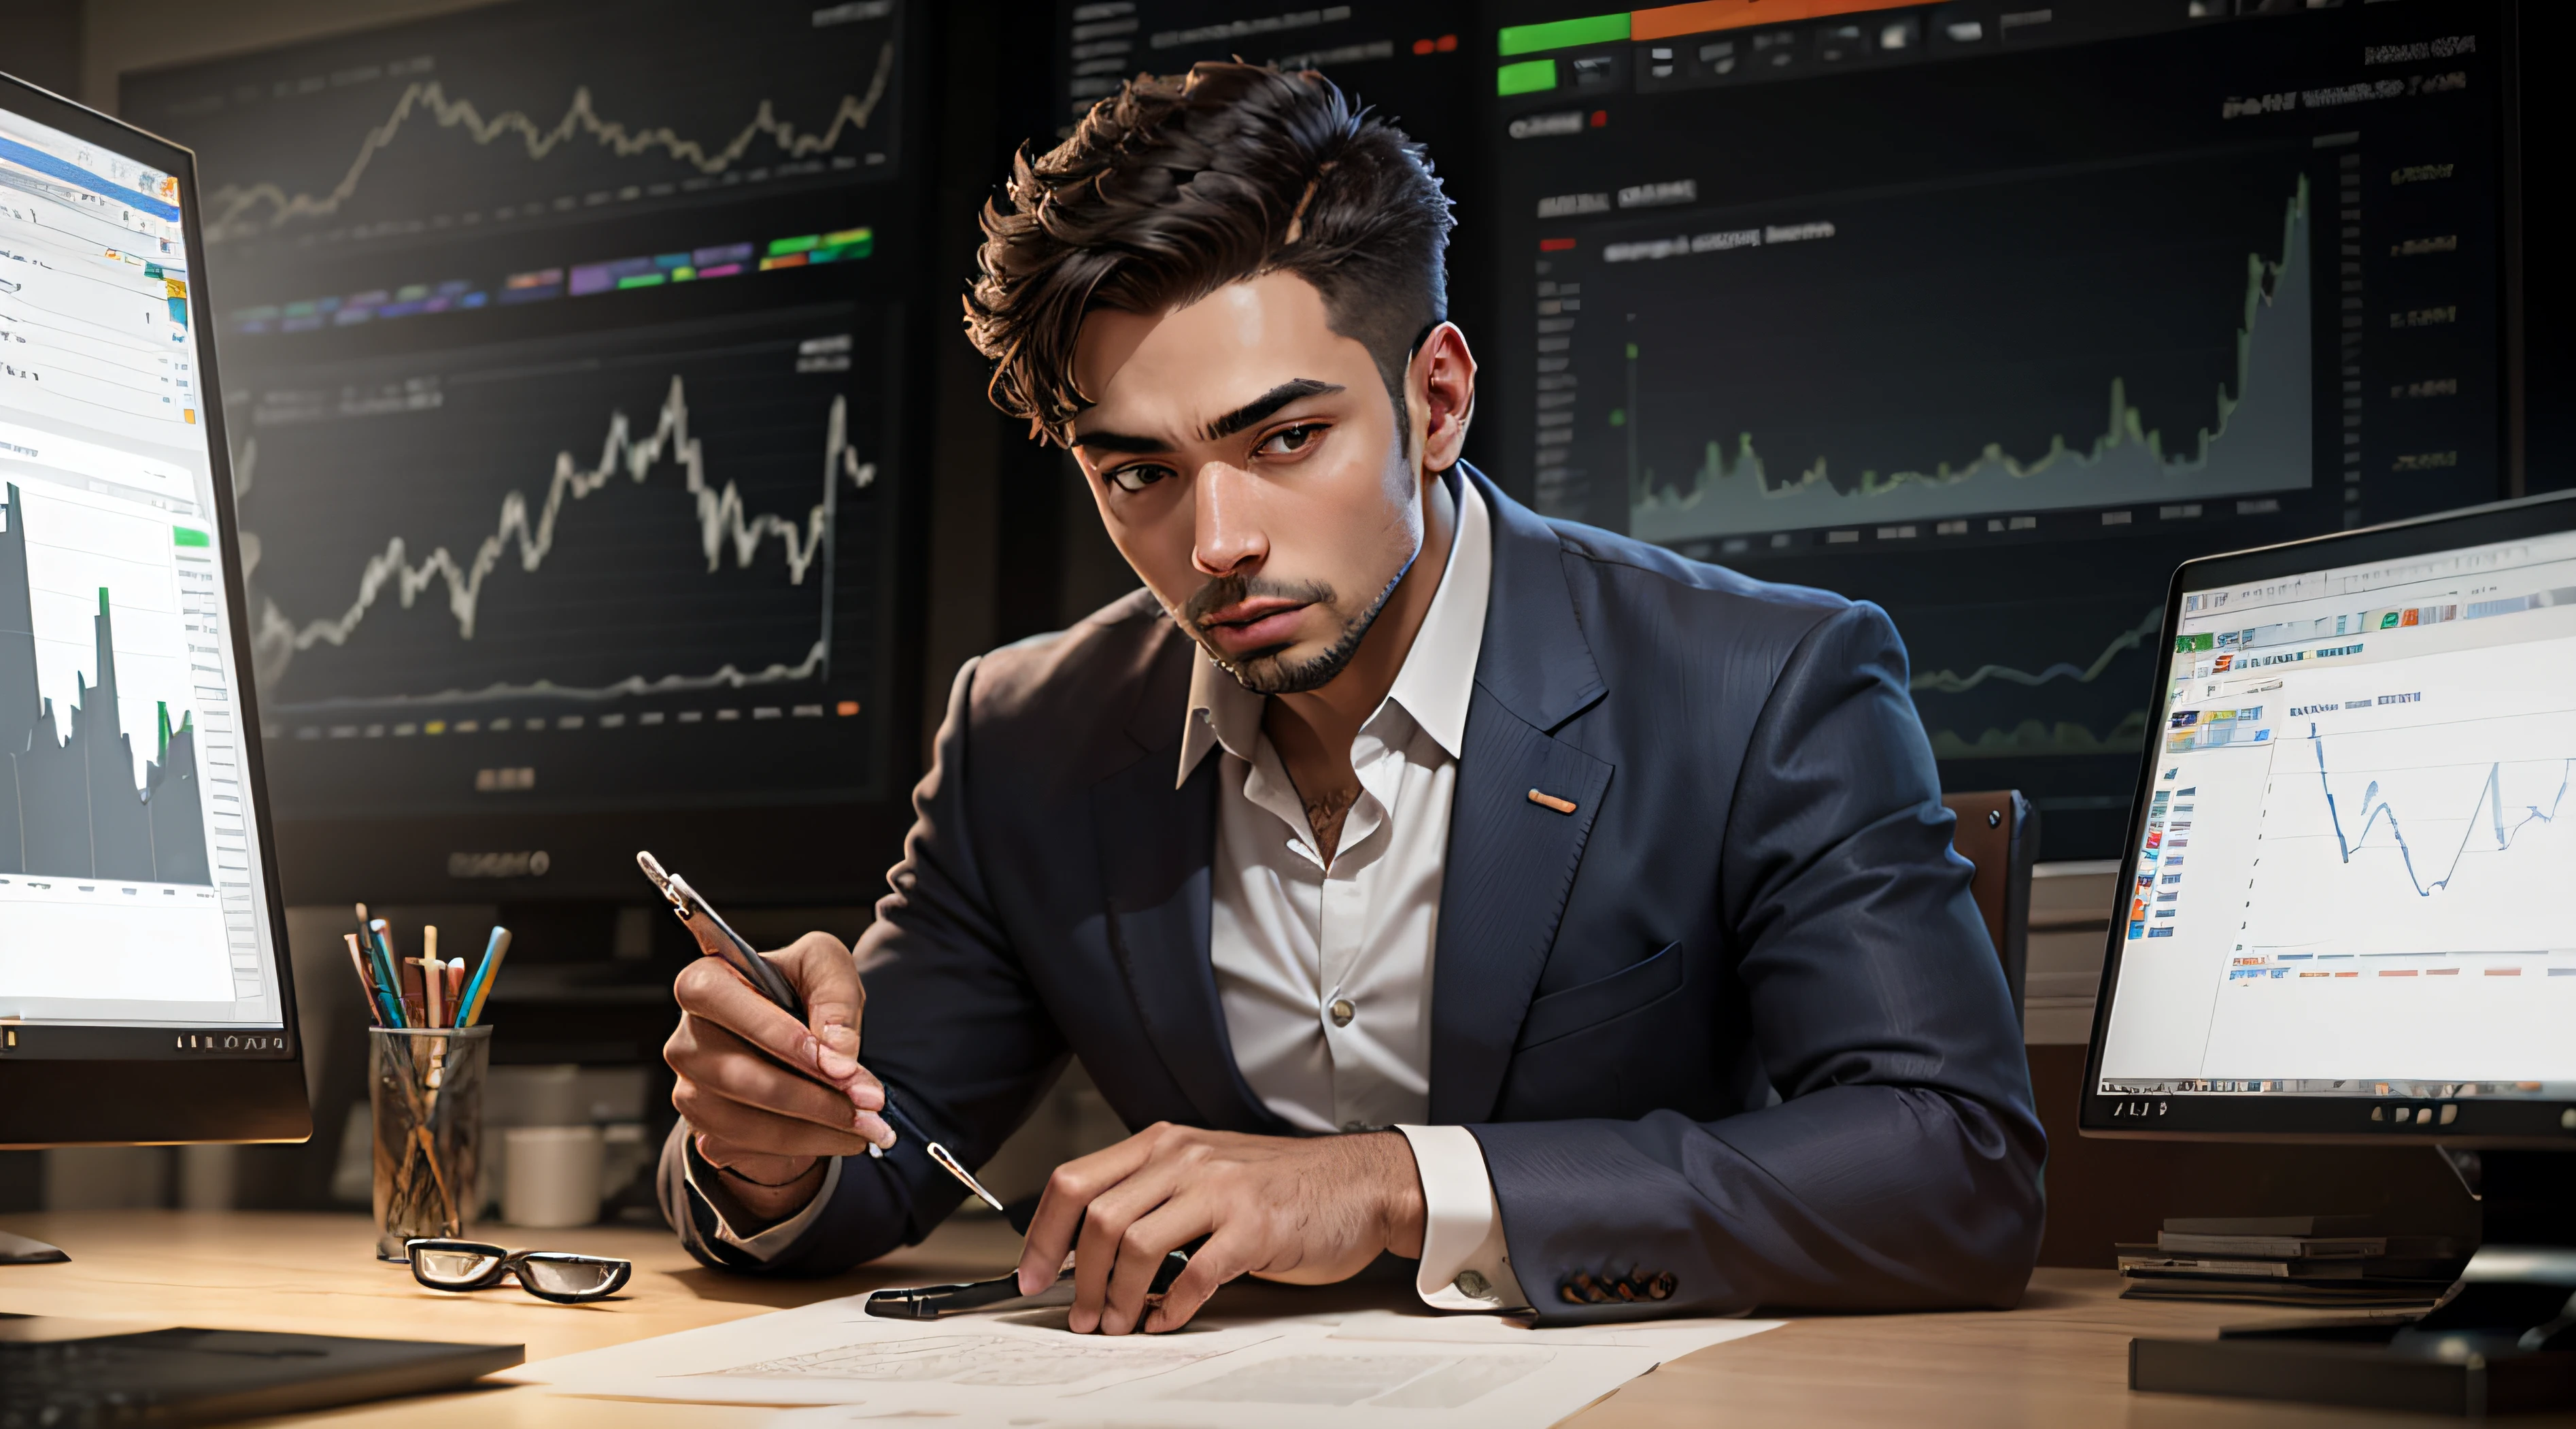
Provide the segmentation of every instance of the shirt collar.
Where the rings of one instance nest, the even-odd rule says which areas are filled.
[[[1387,698],[1399,706],[1454,759],[1460,756],[1490,593],[1493,546],[1489,513],[1476,485],[1453,474],[1446,477],[1456,503],[1457,520],[1449,556],[1440,584]],[[1175,788],[1185,781],[1211,748],[1219,747],[1251,763],[1259,742],[1265,697],[1246,689],[1202,651],[1194,662]]]

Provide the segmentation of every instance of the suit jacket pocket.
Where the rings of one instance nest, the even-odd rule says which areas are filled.
[[[1514,1050],[1527,1050],[1554,1039],[1590,1029],[1638,1010],[1680,989],[1686,979],[1681,945],[1677,940],[1645,959],[1602,978],[1540,997],[1531,1003]]]

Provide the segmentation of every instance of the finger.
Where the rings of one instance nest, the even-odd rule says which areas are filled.
[[[1120,1239],[1118,1255],[1110,1281],[1100,1326],[1102,1334],[1123,1335],[1141,1328],[1150,1306],[1151,1283],[1170,1252],[1210,1231],[1213,1210],[1194,1197],[1188,1201],[1166,1200],[1154,1210],[1133,1222]]]
[[[1141,1328],[1147,1333],[1164,1333],[1186,1325],[1221,1286],[1247,1272],[1256,1263],[1248,1236],[1219,1228],[1191,1258],[1187,1267],[1173,1282],[1157,1306],[1151,1308]]]
[[[786,1066],[836,1085],[841,1079],[826,1073],[821,1045],[805,1024],[773,1003],[719,959],[702,957],[683,969],[674,982],[675,997],[684,1012],[726,1028]]]
[[[675,1085],[672,1097],[675,1108],[698,1131],[715,1135],[720,1140],[779,1156],[845,1156],[863,1154],[869,1142],[854,1130],[838,1130],[734,1101],[684,1078]]]
[[[1129,1239],[1136,1224],[1163,1206],[1180,1188],[1179,1170],[1159,1150],[1136,1172],[1091,1200],[1075,1254],[1076,1297],[1069,1327],[1083,1333],[1093,1329],[1122,1334],[1130,1332],[1136,1321],[1141,1294],[1130,1296],[1123,1316],[1109,1313],[1109,1294],[1129,1256]]]
[[[869,1105],[853,1107],[858,1094],[841,1092],[783,1068],[731,1031],[688,1014],[667,1044],[664,1055],[676,1073],[706,1092],[830,1128],[853,1130],[882,1146],[892,1135],[879,1113],[883,1104],[881,1085],[861,1089]]]
[[[827,1077],[840,1083],[859,1070],[860,1027],[865,995],[850,949],[838,939],[821,932],[810,932],[785,949],[761,955],[779,967],[797,989],[807,1011],[807,1024],[819,1047],[818,1064]]]
[[[1026,1234],[1019,1272],[1021,1289],[1033,1295],[1057,1282],[1066,1256],[1074,1250],[1077,1228],[1087,1225],[1086,1212],[1093,1197],[1126,1178],[1145,1163],[1151,1152],[1146,1138],[1158,1127],[1131,1137],[1101,1151],[1060,1165],[1048,1180]]]

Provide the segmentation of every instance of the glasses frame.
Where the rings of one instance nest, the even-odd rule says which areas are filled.
[[[587,1303],[611,1297],[627,1285],[633,1273],[633,1262],[610,1257],[527,1250],[512,1251],[490,1243],[444,1238],[415,1238],[405,1242],[406,1258],[416,1281],[427,1288],[449,1293],[465,1293],[492,1287],[514,1274],[523,1290],[541,1300],[559,1304]],[[613,1268],[608,1282],[598,1290],[570,1295],[539,1288],[527,1269],[531,1262],[568,1263]],[[490,1255],[495,1258],[493,1266],[472,1283],[447,1283],[431,1279],[421,1268],[420,1256],[424,1251]]]

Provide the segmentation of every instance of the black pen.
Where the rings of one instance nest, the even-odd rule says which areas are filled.
[[[801,1001],[782,973],[730,927],[680,875],[666,871],[648,851],[639,851],[635,857],[641,870],[671,904],[676,917],[689,929],[705,955],[718,957],[777,1006],[802,1023],[806,1017]],[[936,1141],[895,1104],[890,1087],[884,1087],[884,1102],[879,1114],[900,1137],[909,1137],[921,1144],[929,1157],[995,1211],[1003,1211],[1005,1206],[968,1171],[947,1148]],[[881,1159],[884,1149],[871,1143],[867,1153]]]

